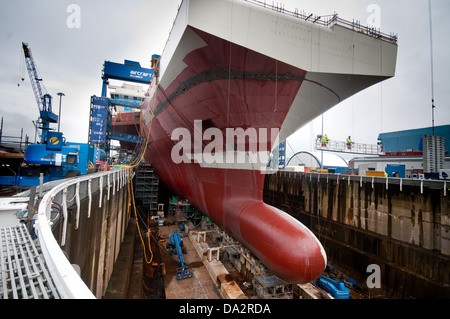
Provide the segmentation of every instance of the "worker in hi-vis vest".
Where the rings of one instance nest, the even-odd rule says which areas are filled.
[[[321,139],[322,145],[322,147],[327,147],[328,141],[329,143],[329,139],[326,133],[325,135],[323,135]]]
[[[353,142],[351,138],[351,136],[347,136],[349,137],[346,139],[347,148],[350,149],[351,149]]]

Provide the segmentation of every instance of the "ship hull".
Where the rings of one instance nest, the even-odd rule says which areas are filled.
[[[190,29],[208,45],[191,53],[183,60],[188,65],[167,89],[159,87],[154,99],[144,102],[144,110],[152,110],[152,102],[157,115],[153,113],[148,150],[145,155],[146,160],[152,163],[162,182],[170,187],[180,196],[187,199],[198,209],[254,253],[261,261],[279,277],[288,282],[310,282],[322,273],[326,265],[326,255],[321,244],[308,229],[280,210],[263,203],[262,196],[265,172],[260,170],[266,163],[248,163],[247,158],[239,164],[236,158],[236,146],[232,148],[233,158],[228,163],[225,155],[219,163],[210,163],[198,156],[191,157],[182,153],[184,162],[176,164],[171,156],[178,141],[172,140],[172,132],[183,127],[192,133],[191,152],[199,155],[193,148],[196,138],[194,121],[200,121],[203,125],[199,131],[203,134],[206,128],[216,128],[226,136],[226,128],[258,129],[267,128],[268,132],[279,131],[292,104],[301,86],[305,72],[242,47],[230,44],[198,30]],[[273,136],[268,133],[265,147],[269,152],[273,146]],[[147,136],[149,125],[144,124],[142,135]],[[211,142],[202,140],[202,150]],[[231,72],[227,70],[231,55],[232,62]],[[259,159],[262,146],[254,153]],[[227,153],[226,147],[214,151]],[[250,142],[246,140],[244,148],[248,148]],[[257,134],[256,139],[261,140],[262,136]]]
[[[112,133],[126,134],[132,136],[140,136],[140,112],[124,112],[116,114],[113,118],[112,125]],[[137,149],[137,143],[132,143],[125,141],[120,141],[120,146],[122,150],[128,150],[132,151]]]
[[[287,214],[264,203],[262,199],[264,183],[268,154],[279,142],[319,114],[352,94],[387,77],[355,76],[344,87],[340,81],[344,75],[325,74],[322,78],[316,73],[307,71],[297,65],[285,62],[201,29],[198,24],[186,22],[186,17],[195,18],[194,12],[214,4],[231,6],[234,15],[239,12],[230,1],[208,0],[190,0],[182,3],[172,34],[176,41],[169,39],[167,52],[161,58],[161,69],[155,73],[160,77],[153,80],[141,111],[141,135],[148,138],[148,146],[145,152],[145,161],[152,163],[162,182],[180,196],[187,199],[200,211],[207,216],[250,250],[278,277],[290,283],[301,283],[310,282],[318,278],[325,268],[327,260],[323,247],[310,230]],[[231,130],[245,132],[243,139],[227,134]],[[187,137],[174,132],[189,133]],[[249,6],[243,5],[244,12]],[[210,132],[216,133],[212,139]]]

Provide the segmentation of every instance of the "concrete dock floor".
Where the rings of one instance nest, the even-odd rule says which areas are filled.
[[[166,275],[164,279],[166,296],[167,299],[220,299],[219,295],[209,274],[204,266],[202,261],[196,252],[193,245],[187,236],[183,236],[183,242],[187,252],[183,256],[185,264],[192,266],[193,277],[185,279],[177,280],[176,275],[176,269],[180,267],[180,264],[178,260],[178,255],[169,255],[166,249],[162,249],[161,253],[163,262],[166,264]],[[180,233],[177,225],[160,227],[160,238],[165,240],[163,247],[167,247],[165,243],[169,241],[169,236],[176,230]]]
[[[164,278],[165,294],[167,299],[220,299],[219,294],[206,268],[195,250],[193,245],[187,236],[182,236],[184,245],[186,252],[183,256],[185,264],[192,266],[193,277],[185,279],[177,280],[176,275],[176,269],[180,267],[177,255],[169,255],[166,244],[169,240],[169,236],[176,230],[179,232],[178,225],[169,224],[159,228],[161,241],[160,247],[162,262],[165,262],[166,274]],[[116,261],[111,279],[104,297],[104,299],[144,299],[146,298],[142,288],[143,272],[143,253],[142,244],[136,229],[136,223],[133,217],[130,221],[117,261]]]

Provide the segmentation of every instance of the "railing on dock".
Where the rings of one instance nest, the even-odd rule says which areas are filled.
[[[441,189],[444,197],[447,197],[450,184],[448,184],[448,180],[413,179],[409,178],[383,177],[341,174],[329,173],[317,171],[307,172],[298,172],[287,169],[277,171],[280,176],[287,177],[292,177],[298,175],[304,175],[306,179],[310,181],[315,180],[326,179],[328,184],[328,180],[334,180],[338,182],[346,182],[349,184],[352,182],[358,182],[361,188],[364,183],[370,183],[372,188],[374,188],[376,184],[384,184],[386,189],[393,185],[398,185],[401,193],[403,190],[403,186],[409,186],[420,187],[420,194],[423,194],[425,189]]]
[[[90,219],[92,205],[102,206],[103,192],[107,192],[107,197],[109,201],[110,196],[127,184],[131,177],[132,170],[128,168],[117,170],[97,173],[69,180],[60,184],[46,193],[39,205],[35,227],[36,232],[42,252],[50,274],[61,298],[76,299],[92,299],[96,297],[81,278],[67,258],[61,247],[65,246],[68,220],[68,203],[72,202],[76,204],[77,208],[75,216],[75,229],[78,229],[80,217],[80,201],[85,198],[89,198],[88,215]],[[62,229],[62,234],[59,244],[52,232],[52,227],[53,221],[56,217],[52,215],[52,207],[55,203],[61,206],[61,211],[63,222]],[[100,200],[97,204],[93,202],[93,194],[98,191],[100,192]]]

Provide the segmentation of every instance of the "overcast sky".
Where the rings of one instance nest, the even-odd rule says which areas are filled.
[[[21,41],[29,44],[46,88],[54,98],[53,111],[58,113],[59,101],[58,92],[63,92],[61,124],[61,129],[68,140],[75,142],[87,142],[89,123],[89,104],[91,95],[101,95],[102,82],[101,77],[104,60],[122,63],[124,59],[139,61],[143,67],[149,67],[152,53],[161,55],[181,0],[69,0],[0,0],[0,116],[4,118],[4,135],[19,135],[22,127],[34,142],[34,130],[32,121],[38,118],[38,110],[27,73],[24,67],[20,68],[23,57]],[[319,15],[338,13],[340,17],[349,20],[359,20],[364,26],[368,22],[377,23],[385,33],[397,33],[399,47],[396,76],[370,88],[341,103],[324,115],[324,130],[331,139],[344,140],[350,134],[355,142],[376,144],[378,133],[431,126],[431,88],[430,37],[428,0],[281,0],[274,3],[284,4],[285,9],[305,11]],[[450,39],[449,32],[450,0],[431,0],[432,5],[435,103],[435,125],[450,125]],[[322,130],[320,117],[289,138],[288,154],[303,150],[312,151],[312,140]]]

